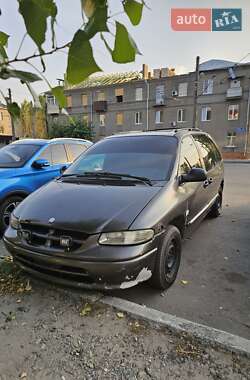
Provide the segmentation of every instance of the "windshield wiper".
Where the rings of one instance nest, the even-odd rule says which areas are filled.
[[[102,177],[118,179],[127,178],[134,179],[150,186],[152,186],[151,180],[150,179],[146,177],[136,176],[128,174],[121,173],[117,173],[102,171],[98,172],[85,172],[84,175],[88,177]]]

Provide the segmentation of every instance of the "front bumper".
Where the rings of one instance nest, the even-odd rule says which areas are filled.
[[[45,252],[33,247],[23,246],[19,240],[16,231],[9,227],[4,237],[4,243],[7,249],[13,257],[14,261],[23,269],[33,275],[51,282],[74,287],[90,289],[125,289],[136,285],[140,282],[148,280],[153,273],[158,244],[158,238],[152,242],[135,246],[124,247],[118,246],[114,247],[106,246],[96,246],[97,251],[99,247],[99,259],[94,255],[92,261],[90,259],[87,248],[76,255],[72,255],[68,253]],[[109,250],[111,260],[100,260],[100,257],[108,258]],[[117,251],[118,260],[114,261],[114,251]],[[123,256],[123,260],[119,259]]]

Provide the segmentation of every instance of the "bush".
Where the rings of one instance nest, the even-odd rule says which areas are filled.
[[[67,125],[66,125],[54,123],[50,128],[49,135],[50,138],[58,138],[63,137],[74,138],[78,138],[92,140],[92,133],[90,128],[87,124],[80,121],[71,121],[73,122]]]

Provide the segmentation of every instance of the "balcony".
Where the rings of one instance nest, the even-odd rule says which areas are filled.
[[[165,98],[161,98],[163,99],[156,99],[155,103],[154,103],[153,107],[159,107],[166,106],[166,102]]]
[[[47,103],[47,114],[50,115],[55,115],[59,114],[59,106],[56,104],[51,104]]]
[[[107,110],[107,101],[95,101],[93,104],[93,106],[94,112],[99,113],[106,112]]]
[[[242,87],[232,87],[234,88],[230,88],[227,90],[226,99],[230,100],[233,99],[241,98],[242,96]]]

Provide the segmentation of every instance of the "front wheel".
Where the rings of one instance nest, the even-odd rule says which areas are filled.
[[[23,199],[21,196],[12,196],[8,198],[0,205],[0,231],[2,234],[6,230],[9,225],[10,219],[11,214],[18,205]]]
[[[170,225],[167,229],[159,252],[158,253],[153,274],[150,280],[151,285],[157,289],[164,290],[170,287],[174,282],[176,278],[179,269],[181,257],[181,235],[179,230],[174,226]]]

